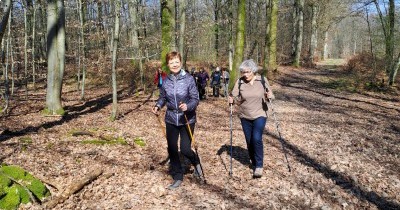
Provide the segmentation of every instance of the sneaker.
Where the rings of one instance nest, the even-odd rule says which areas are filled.
[[[200,164],[197,164],[195,167],[193,174],[196,178],[202,178],[203,176],[203,174],[202,169]]]
[[[253,177],[256,178],[260,178],[261,177],[263,172],[263,168],[257,168],[254,170]]]
[[[183,180],[174,180],[174,182],[170,185],[169,185],[168,189],[172,190],[177,188],[181,185],[182,181]]]

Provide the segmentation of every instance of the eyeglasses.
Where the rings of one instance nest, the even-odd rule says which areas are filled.
[[[241,74],[250,74],[254,72],[251,71],[241,71]]]

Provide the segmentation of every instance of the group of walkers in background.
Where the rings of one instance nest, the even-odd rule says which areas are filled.
[[[228,92],[229,80],[230,76],[229,71],[225,68],[215,67],[211,67],[211,78],[207,72],[204,67],[200,67],[198,71],[194,66],[190,71],[186,70],[185,71],[194,77],[197,89],[198,89],[199,95],[200,100],[206,99],[208,94],[207,88],[208,84],[211,89],[212,87],[212,97],[219,97],[221,88],[222,88],[223,92],[222,94],[224,97],[228,97]],[[166,73],[159,68],[158,68],[155,74],[154,79],[154,84],[159,88],[161,88],[163,80],[167,77]]]
[[[263,164],[264,154],[262,136],[267,119],[266,113],[267,109],[267,101],[274,97],[271,90],[268,82],[265,77],[256,74],[258,70],[258,65],[252,60],[247,60],[243,61],[239,68],[241,76],[236,82],[231,94],[228,94],[229,72],[225,69],[216,68],[209,77],[204,68],[200,68],[199,73],[195,69],[190,73],[182,68],[182,62],[180,52],[173,51],[166,54],[166,63],[171,73],[167,75],[158,69],[154,81],[160,89],[159,97],[152,109],[153,114],[159,115],[160,110],[165,106],[168,107],[165,114],[166,134],[168,149],[168,153],[170,160],[170,173],[173,179],[173,183],[167,188],[172,189],[178,188],[183,181],[184,172],[179,155],[179,148],[182,155],[188,159],[194,167],[194,176],[205,181],[203,170],[196,148],[195,152],[191,149],[194,142],[193,134],[196,122],[196,109],[201,99],[205,98],[207,82],[210,80],[210,85],[213,89],[213,96],[219,97],[219,91],[221,84],[224,89],[224,95],[227,97],[232,111],[232,105],[235,104],[239,106],[239,115],[247,146],[254,178],[258,178],[262,176],[263,172]],[[178,142],[180,136],[180,145],[178,148]]]

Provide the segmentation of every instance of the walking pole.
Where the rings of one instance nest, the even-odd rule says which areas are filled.
[[[233,104],[231,102],[230,104],[230,170],[229,174],[232,178],[233,173],[232,170],[232,159],[233,153],[232,140],[233,142],[232,127],[233,122],[232,117],[233,119],[232,114],[232,108]]]
[[[287,156],[287,152],[285,147],[284,144],[281,134],[280,130],[279,123],[276,118],[276,116],[272,102],[271,98],[270,100],[269,98],[268,101],[270,104],[272,110],[272,114],[274,118],[275,123],[277,132],[278,132],[279,138],[279,140],[282,146],[283,152],[284,150],[284,154],[287,164],[287,165],[289,172],[291,172],[291,168],[289,164],[289,162]]]
[[[197,145],[195,144],[195,140],[192,134],[191,128],[189,122],[185,113],[183,112],[186,122],[187,128],[189,130],[189,134],[193,145],[195,149],[195,153],[198,159],[199,159],[199,164],[202,172],[203,180],[204,178],[204,183],[206,183],[206,181],[203,168],[199,157],[197,149]],[[198,174],[200,174],[196,167],[194,167]]]

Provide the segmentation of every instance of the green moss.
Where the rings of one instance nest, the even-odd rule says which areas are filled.
[[[52,113],[48,108],[44,108],[46,109],[42,110],[41,114],[42,112],[42,115],[51,115]]]
[[[134,139],[134,142],[138,145],[142,147],[146,146],[146,142],[142,139],[138,137]]]
[[[61,108],[57,110],[56,109],[55,114],[63,116],[66,114],[65,110],[62,108]]]
[[[19,140],[21,143],[26,145],[27,144],[32,144],[32,142],[33,142],[31,137],[23,137],[19,138]]]
[[[18,191],[20,198],[21,203],[26,204],[30,202],[30,198],[29,193],[20,185],[16,184],[12,185],[15,186],[18,190]]]
[[[80,143],[86,144],[103,145],[107,145],[105,144],[112,145],[118,144],[123,145],[127,145],[127,142],[122,138],[116,138],[118,139],[106,140],[97,139],[85,140]]]
[[[0,168],[0,174],[4,173],[3,174],[12,178],[13,179],[18,181],[18,183],[23,185],[32,192],[35,196],[41,200],[45,197],[51,194],[50,193],[49,191],[43,183],[24,170],[16,166],[4,166]]]
[[[1,200],[0,198],[0,209],[10,210],[17,209],[17,208],[21,202],[21,200],[18,188],[15,186],[13,186],[9,188],[5,188],[6,194]]]
[[[43,111],[42,109],[42,114],[45,115],[59,115],[64,116],[66,112],[65,111],[63,108],[61,108],[57,110],[54,111],[54,112],[51,110],[47,108],[46,107]]]
[[[10,179],[4,176],[3,177],[0,173],[0,189],[4,187],[8,187],[11,186],[12,182]]]

